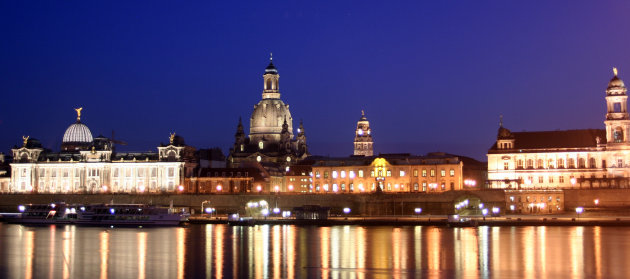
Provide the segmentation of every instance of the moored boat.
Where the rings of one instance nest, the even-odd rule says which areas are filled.
[[[92,225],[107,225],[130,226],[176,226],[188,221],[189,214],[181,210],[177,210],[171,207],[163,207],[141,204],[94,204],[82,207],[77,212],[78,217],[77,224]]]
[[[76,223],[78,219],[77,208],[75,205],[70,205],[63,202],[56,202],[48,204],[36,204],[20,205],[18,209],[20,213],[13,217],[6,220],[10,223],[33,224],[69,224]]]

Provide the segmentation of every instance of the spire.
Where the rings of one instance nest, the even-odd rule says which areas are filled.
[[[499,122],[501,128],[502,126],[503,128],[503,116],[501,113],[500,118],[500,124]]]

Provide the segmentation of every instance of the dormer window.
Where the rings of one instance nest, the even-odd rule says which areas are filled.
[[[264,144],[263,141],[261,141],[258,143],[259,149],[263,150],[262,149],[264,148]]]

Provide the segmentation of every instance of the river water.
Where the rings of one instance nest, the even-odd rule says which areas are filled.
[[[449,228],[428,226],[380,227],[345,226],[320,227],[314,226],[270,225],[247,227],[234,227],[226,225],[190,225],[185,227],[155,228],[103,228],[68,225],[35,227],[0,223],[0,278],[258,278],[554,278],[630,278],[630,227],[533,227],[499,227]]]

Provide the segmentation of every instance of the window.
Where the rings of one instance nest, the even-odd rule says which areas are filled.
[[[56,177],[56,170],[53,169],[52,171],[52,175],[50,176],[55,177]],[[23,175],[24,177],[26,173],[26,170],[24,170]]]
[[[584,158],[579,158],[578,161],[578,167],[581,168],[586,168],[586,163]]]
[[[354,191],[354,188],[353,183],[350,183],[349,186],[349,191],[352,192]]]
[[[559,176],[559,183],[564,183],[564,176]]]
[[[538,178],[539,182],[539,183],[543,183],[543,176],[539,176],[539,180]]]
[[[441,190],[445,190],[445,183],[441,183]]]
[[[454,169],[450,169],[449,173],[451,177],[454,177],[455,176],[455,172]]]
[[[623,129],[620,127],[616,127],[613,133],[613,140],[614,142],[619,143],[624,141]]]
[[[346,176],[346,172],[345,171],[341,171],[340,173],[340,177],[343,178],[347,177]]]
[[[114,168],[113,173],[113,177],[118,177],[119,175],[119,170],[118,168]]]
[[[558,168],[564,168],[564,159],[558,159]]]
[[[353,171],[349,171],[349,178],[353,179],[354,177],[355,179],[355,172]]]
[[[358,176],[362,178],[364,177],[364,171],[363,170],[359,170],[358,172]]]
[[[549,176],[549,183],[553,183],[554,181],[553,176]]]
[[[504,162],[504,170],[508,170],[509,168],[509,162]]]
[[[435,177],[435,169],[431,169],[430,174],[431,177]]]
[[[258,143],[259,149],[263,150],[262,149],[264,148],[264,144],[263,141],[261,141]]]
[[[446,172],[443,168],[442,170],[440,170],[441,177],[445,177],[446,176]]]
[[[156,177],[157,175],[157,170],[156,168],[152,168],[151,171],[151,177]]]
[[[425,192],[427,191],[427,184],[428,183],[424,182],[422,184],[422,191]]]
[[[523,167],[523,160],[519,160],[521,159],[517,160],[517,167],[518,169],[522,169]]]
[[[405,175],[405,171],[401,170],[400,171],[400,177],[404,177]]]
[[[617,162],[617,167],[623,167],[624,165],[623,159],[618,159]]]
[[[375,177],[375,173],[373,169],[370,173],[370,177]]]
[[[392,174],[391,170],[387,170],[387,177],[391,177],[392,175]]]
[[[174,175],[174,168],[170,167],[172,168],[168,168],[168,175],[169,177],[173,177]]]
[[[418,170],[416,169],[413,170],[413,175],[414,177],[418,177]]]
[[[589,167],[592,168],[596,168],[597,166],[596,167],[596,162],[595,158],[590,158],[589,161]]]
[[[68,177],[69,175],[69,171],[68,170],[64,170],[63,173],[63,177]]]
[[[538,159],[537,162],[537,167],[540,169],[544,168],[544,161],[542,159]]]
[[[422,172],[422,177],[426,177],[427,175],[427,173],[426,169],[423,169]]]
[[[129,168],[127,169],[126,170],[126,177],[131,177],[131,171],[133,171]]]
[[[617,102],[613,103],[613,111],[614,113],[618,113],[621,112],[621,103]]]
[[[391,183],[387,183],[387,190],[390,191],[391,191]]]
[[[318,171],[316,171],[316,175],[315,173],[316,178],[320,178],[320,172]]]
[[[332,178],[335,179],[339,176],[338,175],[337,171],[332,171]]]
[[[324,178],[328,178],[329,176],[329,175],[328,171],[324,171]]]
[[[533,165],[533,161],[532,159],[528,159],[527,162],[527,167],[528,169],[532,169],[534,167]]]
[[[553,159],[549,159],[548,162],[548,168],[554,168],[553,161]]]
[[[39,175],[40,177],[44,177],[45,175],[45,169],[40,169]]]
[[[418,183],[414,183],[414,191],[418,191],[419,185]]]
[[[138,177],[144,177],[144,169],[138,169]]]

